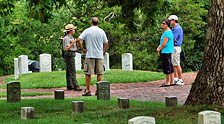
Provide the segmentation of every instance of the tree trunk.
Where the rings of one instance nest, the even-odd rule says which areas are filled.
[[[192,86],[190,93],[185,103],[185,105],[200,105],[204,104],[209,105],[220,105],[224,106],[224,53],[224,0],[210,0],[210,6],[208,14],[208,28],[206,36],[206,46],[204,52],[203,61],[202,66],[199,71],[195,81]]]

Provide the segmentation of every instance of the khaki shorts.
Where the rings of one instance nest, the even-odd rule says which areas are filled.
[[[85,60],[84,69],[84,73],[88,75],[96,74],[98,75],[103,74],[105,69],[104,66],[104,59],[87,58]]]
[[[181,47],[177,46],[174,46],[174,53],[172,53],[172,62],[173,66],[180,66],[180,59]]]

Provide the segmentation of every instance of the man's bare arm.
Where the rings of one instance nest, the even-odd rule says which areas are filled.
[[[104,56],[107,51],[109,47],[109,46],[108,42],[105,42],[104,45],[104,50],[103,54]]]
[[[82,43],[84,42],[79,38],[78,37],[77,42],[79,45],[78,45],[83,52],[85,55],[87,51],[84,49]]]

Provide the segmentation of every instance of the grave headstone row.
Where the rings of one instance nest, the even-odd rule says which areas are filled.
[[[29,73],[28,62],[28,56],[26,55],[21,55],[17,58],[14,58],[14,73],[15,79],[18,79],[20,75],[26,74]],[[49,54],[41,54],[40,57],[40,72],[51,72],[51,55]]]
[[[197,113],[199,114],[198,115],[198,124],[221,124],[221,115],[219,112],[208,110]],[[20,83],[18,82],[12,81],[14,82],[8,82],[7,85],[7,102],[11,103],[12,102],[20,102],[21,100],[21,92]],[[97,83],[97,89],[98,93],[97,100],[110,100],[110,84],[111,83],[102,81]],[[141,116],[130,119],[128,122],[128,124],[155,124],[155,118],[146,116]],[[21,119],[30,119],[34,118],[34,107],[21,107]],[[84,111],[84,102],[82,101],[72,101],[72,112],[73,114],[78,113],[83,113]],[[121,109],[125,109],[129,108],[129,99],[123,98],[118,98],[118,107]],[[169,107],[173,106],[177,106],[177,97],[173,96],[168,96],[164,99],[166,99],[166,106]],[[55,90],[55,99],[58,100],[64,100],[64,90]]]
[[[24,74],[29,73],[28,62],[28,56],[26,55],[21,55],[17,58],[14,58],[14,71],[15,79],[18,79],[20,74],[21,75]],[[44,53],[39,55],[40,59],[40,72],[50,72],[52,71],[51,56],[52,55],[48,54]],[[133,69],[133,58],[131,53],[124,53],[126,54],[122,54],[122,70],[127,71],[132,71]],[[76,70],[81,70],[82,65],[81,62],[81,54],[76,52],[75,60]],[[104,57],[104,64],[105,70],[110,70],[109,61],[109,53],[105,53],[107,54]]]

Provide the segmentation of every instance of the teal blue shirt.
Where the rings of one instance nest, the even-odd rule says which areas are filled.
[[[160,42],[160,46],[161,46],[163,42],[163,38],[165,37],[169,38],[168,39],[166,46],[161,50],[161,53],[173,53],[174,51],[174,47],[173,34],[171,30],[168,30],[166,31],[162,34]]]

